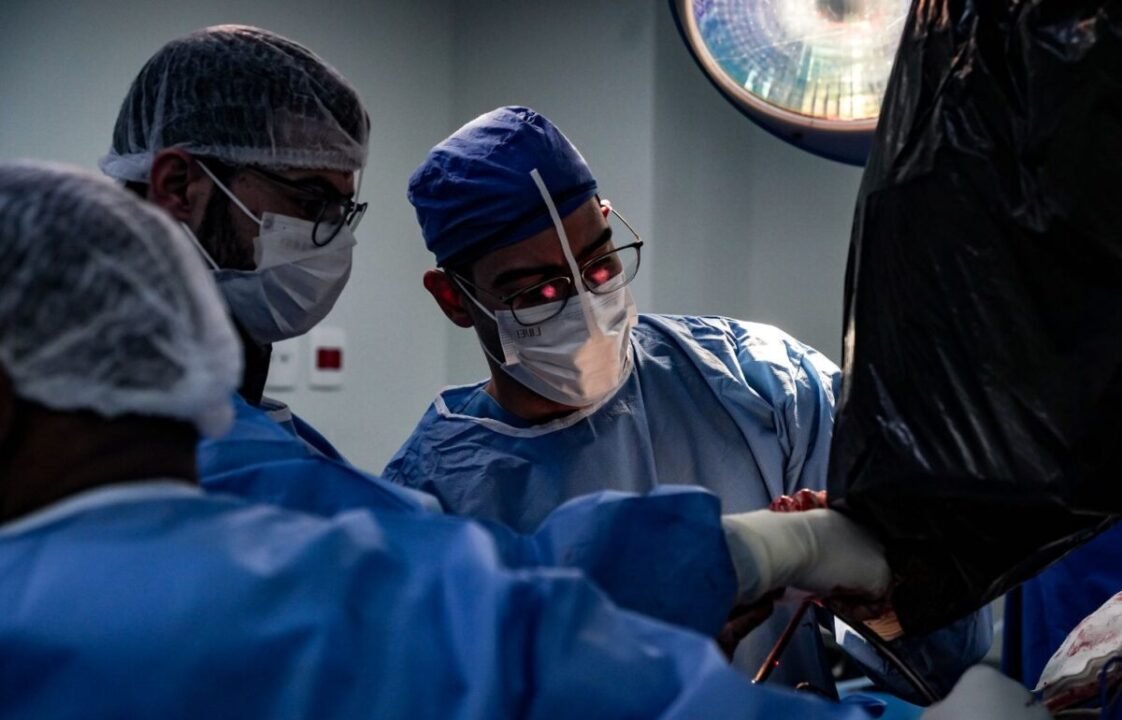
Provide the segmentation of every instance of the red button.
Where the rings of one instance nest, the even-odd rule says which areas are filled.
[[[342,367],[342,350],[338,348],[319,348],[317,351],[317,370],[326,370],[341,371]]]

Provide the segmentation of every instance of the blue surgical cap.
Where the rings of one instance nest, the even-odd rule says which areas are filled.
[[[596,194],[598,185],[582,155],[551,121],[526,107],[502,107],[472,120],[435,147],[409,180],[408,199],[414,207],[427,246],[441,266],[472,261],[492,251],[514,244],[552,226],[548,209],[529,172],[538,169],[562,219]]]

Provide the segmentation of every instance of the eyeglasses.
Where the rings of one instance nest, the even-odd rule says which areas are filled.
[[[246,169],[275,184],[297,193],[299,197],[295,200],[304,212],[305,219],[313,221],[312,240],[317,247],[322,247],[330,243],[339,233],[344,225],[349,226],[352,231],[356,229],[367,209],[368,203],[357,203],[350,198],[328,192],[302,184],[258,167],[248,166]]]
[[[519,324],[526,326],[538,325],[560,314],[573,294],[573,278],[568,275],[554,277],[504,296],[479,287],[456,273],[456,279],[476,291],[490,296],[508,307]],[[634,239],[631,243],[593,257],[579,266],[581,282],[589,292],[601,295],[613,292],[629,284],[635,277],[639,268],[643,242],[629,223],[612,208],[610,217],[617,219]],[[547,314],[543,315],[541,310],[552,303]]]

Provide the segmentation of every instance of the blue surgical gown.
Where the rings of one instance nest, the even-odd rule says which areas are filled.
[[[749,685],[731,672],[707,638],[617,609],[575,570],[511,571],[502,567],[489,536],[474,524],[441,517],[392,512],[342,514],[331,520],[203,494],[188,485],[166,481],[109,486],[78,495],[0,528],[0,713],[2,718],[412,718],[832,718],[857,720],[871,716],[859,705],[833,705],[812,697]]]
[[[1122,523],[1107,530],[1065,556],[1038,575],[1007,594],[1005,606],[1002,669],[1008,675],[1033,689],[1049,659],[1076,625],[1122,589]]]
[[[726,514],[765,508],[774,498],[803,488],[824,489],[839,371],[829,360],[776,328],[722,318],[641,315],[632,333],[634,369],[619,390],[603,403],[548,423],[523,428],[503,421],[500,408],[482,417],[462,412],[486,403],[481,384],[443,390],[382,474],[385,479],[435,495],[449,513],[500,521],[521,532],[531,532],[556,506],[571,498],[604,489],[643,493],[663,484],[696,485],[718,494]]]
[[[563,501],[602,489],[644,493],[667,484],[700,486],[719,495],[725,514],[763,509],[776,497],[802,489],[824,490],[835,402],[840,387],[841,373],[830,360],[775,327],[720,317],[641,315],[631,335],[634,369],[618,391],[604,402],[546,424],[528,425],[506,414],[483,390],[484,383],[447,389],[439,394],[414,431],[383,472],[384,479],[435,495],[449,513],[502,522],[519,531],[532,532]],[[942,669],[945,677],[932,679],[947,690],[962,670],[985,654],[992,636],[986,612],[944,632],[939,663],[927,657],[917,664]],[[773,678],[790,685],[807,680],[819,688],[833,687],[813,618],[808,617]],[[781,606],[771,619],[747,637],[737,650],[736,664],[751,674],[760,666],[790,618],[791,608]]]
[[[713,636],[718,632],[735,596],[736,580],[720,526],[720,510],[717,498],[691,488],[665,488],[662,493],[645,497],[609,492],[580,498],[557,509],[533,534],[519,534],[499,523],[482,523],[492,536],[504,561],[510,567],[568,567],[581,569],[622,607]],[[329,443],[306,423],[272,402],[255,408],[236,396],[234,427],[220,439],[201,442],[197,454],[201,486],[208,492],[227,494],[326,517],[352,509],[399,512],[414,515],[429,515],[435,500],[425,494],[390,484],[347,463]]]

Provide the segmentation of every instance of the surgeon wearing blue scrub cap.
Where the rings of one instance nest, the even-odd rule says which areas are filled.
[[[407,190],[426,244],[439,266],[424,275],[424,284],[446,316],[457,326],[474,329],[491,372],[486,380],[441,391],[384,472],[385,479],[435,495],[449,512],[506,524],[522,532],[533,531],[554,508],[575,497],[607,489],[646,493],[667,484],[702,486],[720,497],[724,514],[758,512],[779,497],[802,489],[825,490],[825,472],[841,373],[826,357],[775,327],[728,318],[638,314],[628,286],[649,248],[603,197],[587,162],[564,134],[547,118],[527,107],[501,107],[476,118],[435,146],[411,177]],[[916,664],[943,689],[988,648],[992,634],[984,613],[928,640],[913,638]],[[802,626],[775,679],[833,688],[816,627]],[[789,611],[784,606],[737,648],[736,663],[748,672],[757,669],[786,623]]]

